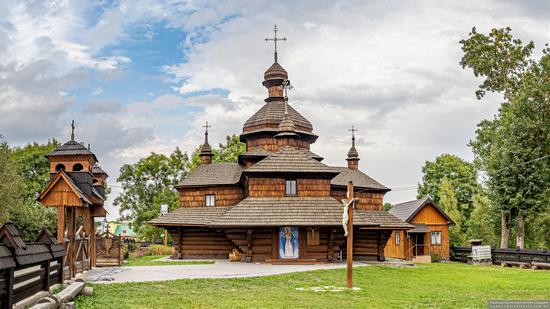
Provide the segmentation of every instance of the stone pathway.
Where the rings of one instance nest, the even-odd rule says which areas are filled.
[[[237,278],[266,276],[322,269],[346,268],[346,263],[330,264],[300,265],[274,265],[263,263],[232,263],[226,260],[216,260],[214,264],[177,265],[155,266],[133,266],[111,267],[95,268],[81,275],[87,281],[98,283],[133,282],[158,281],[181,279],[208,278]],[[354,267],[368,266],[368,264],[358,262],[354,262]]]

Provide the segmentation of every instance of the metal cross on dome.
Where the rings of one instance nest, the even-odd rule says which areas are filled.
[[[352,125],[351,129],[348,129],[348,131],[352,132],[352,139],[355,140],[355,132],[359,131]]]
[[[277,35],[278,29],[276,23],[274,26],[273,32],[274,30],[274,37],[272,38],[267,38],[266,36],[265,40],[266,42],[271,41],[275,42],[274,43],[274,62],[276,63],[278,62],[277,53],[277,42],[280,41],[286,41],[286,37],[280,38],[277,37]]]
[[[207,120],[205,124],[203,127],[204,129],[205,127],[205,133],[208,134],[208,129],[211,128],[211,127],[208,122]]]

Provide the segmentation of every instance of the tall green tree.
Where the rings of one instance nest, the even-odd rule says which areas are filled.
[[[161,229],[155,228],[147,225],[146,222],[160,215],[160,204],[168,204],[171,211],[175,209],[179,206],[178,194],[173,187],[187,175],[187,167],[189,160],[188,155],[176,147],[176,150],[168,156],[163,154],[152,153],[147,157],[140,159],[136,164],[126,164],[121,167],[120,171],[120,175],[117,180],[122,186],[123,192],[114,201],[114,205],[118,207],[123,220],[130,220],[134,229],[142,239],[151,240],[159,239],[161,234]]]
[[[422,181],[418,188],[418,197],[420,198],[427,195],[431,196],[435,203],[439,203],[441,198],[440,195],[443,180],[446,179],[455,193],[459,210],[466,221],[470,216],[473,209],[473,197],[479,190],[479,186],[477,180],[476,172],[473,164],[462,159],[456,155],[448,154],[442,154],[433,161],[426,161],[422,169],[423,176]]]
[[[476,132],[476,139],[470,143],[475,155],[477,166],[486,172],[489,195],[497,213],[501,216],[501,247],[507,248],[510,242],[511,228],[515,223],[516,231],[516,246],[523,248],[525,244],[525,234],[527,219],[537,215],[544,205],[548,203],[550,176],[550,161],[547,157],[550,153],[550,90],[548,84],[550,71],[548,49],[540,60],[531,57],[534,46],[533,41],[523,45],[521,40],[513,37],[510,28],[494,29],[487,35],[479,33],[474,28],[467,39],[461,41],[464,56],[461,61],[463,68],[471,68],[476,76],[485,78],[476,93],[479,100],[488,92],[503,93],[504,100],[495,119],[481,121]]]
[[[467,230],[465,235],[465,239],[482,239],[484,244],[487,244],[493,246],[497,246],[499,242],[498,236],[499,218],[495,213],[494,208],[486,192],[480,191],[474,196],[473,201],[474,208],[470,218],[467,223]]]
[[[20,203],[19,195],[21,194],[22,187],[21,180],[17,172],[16,164],[10,156],[11,152],[7,143],[0,134],[0,213],[0,223],[2,224],[9,220],[13,209],[19,207]]]
[[[224,144],[220,143],[217,148],[215,146],[212,151],[213,153],[213,162],[222,163],[236,163],[238,160],[238,156],[246,151],[246,144],[241,142],[239,136],[234,134],[230,136],[226,136],[226,141]],[[201,161],[199,156],[202,146],[199,146],[193,151],[190,162],[188,166],[188,170],[191,171],[200,165]]]
[[[440,185],[438,194],[439,198],[439,206],[455,223],[455,225],[449,227],[449,236],[450,244],[456,246],[463,245],[464,241],[462,230],[462,226],[463,218],[461,211],[459,209],[458,200],[453,186],[447,177],[443,177]]]

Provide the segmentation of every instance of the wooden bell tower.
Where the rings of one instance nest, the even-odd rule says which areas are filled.
[[[66,254],[64,266],[68,268],[70,277],[74,277],[76,273],[95,266],[96,258],[96,252],[94,217],[102,217],[107,214],[103,207],[105,196],[105,181],[107,174],[97,165],[98,159],[91,150],[80,143],[74,140],[74,120],[71,125],[71,140],[62,145],[46,156],[50,162],[50,181],[40,195],[38,199],[45,207],[57,207],[58,219],[57,239],[60,243],[65,245]]]

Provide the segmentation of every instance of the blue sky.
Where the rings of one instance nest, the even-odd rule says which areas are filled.
[[[264,41],[276,22],[288,40],[280,45],[279,61],[287,70],[294,88],[290,93],[290,104],[313,123],[315,133],[321,136],[311,149],[325,158],[325,163],[343,166],[350,141],[348,129],[353,124],[358,130],[357,147],[361,158],[360,167],[371,176],[390,188],[412,187],[421,180],[421,165],[443,153],[454,153],[470,161],[472,154],[467,145],[480,121],[495,115],[500,97],[491,95],[478,102],[473,94],[480,80],[459,66],[461,54],[459,41],[467,36],[473,26],[484,33],[494,27],[512,26],[513,34],[525,41],[533,40],[538,51],[550,40],[550,6],[544,1],[468,1],[452,2],[426,1],[212,1],[144,0],[30,2],[13,0],[0,2],[0,132],[10,144],[17,145],[54,138],[64,142],[69,136],[68,125],[73,118],[77,124],[77,139],[92,145],[116,193],[116,179],[121,165],[134,162],[151,152],[170,153],[176,146],[191,153],[202,141],[202,124],[207,120],[211,125],[211,144],[223,142],[227,134],[239,134],[246,119],[262,106],[266,91],[261,84],[263,73],[272,63],[272,46]],[[393,191],[386,195],[386,201],[399,202],[415,198],[415,189]]]

